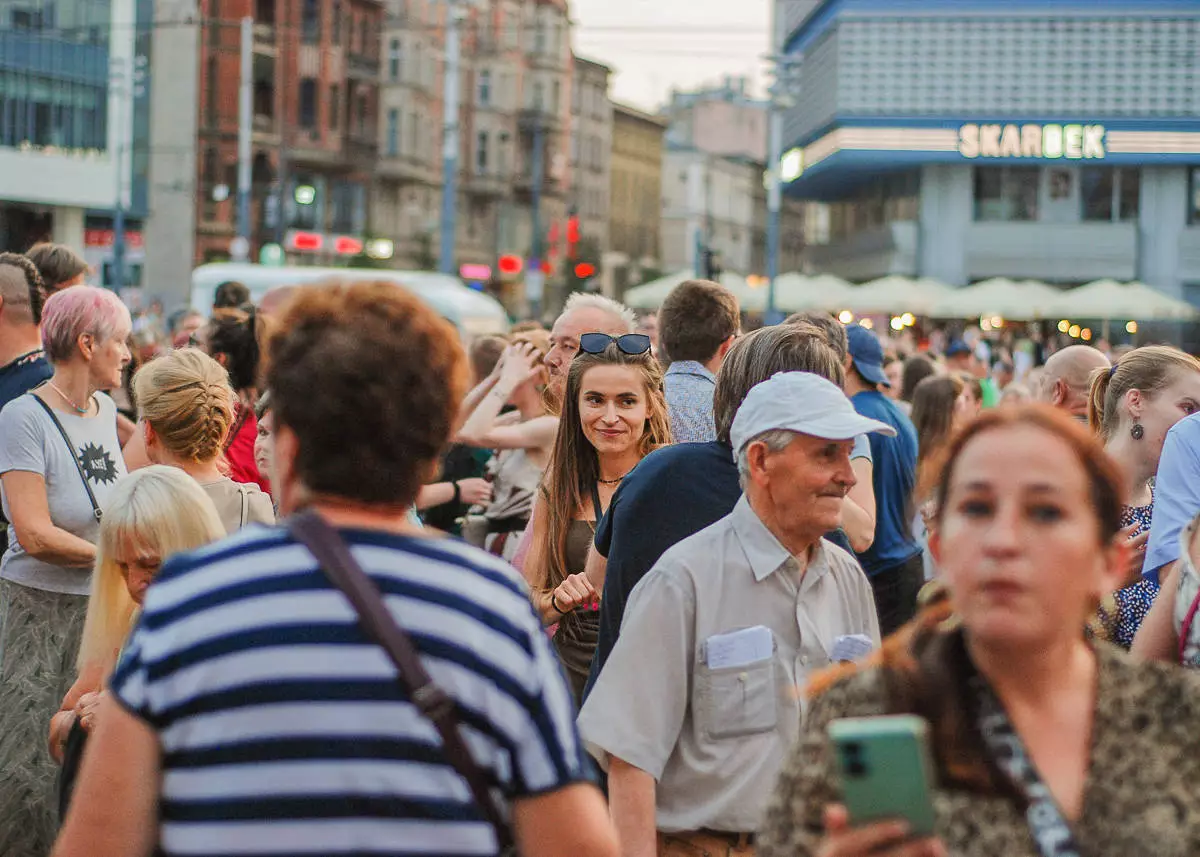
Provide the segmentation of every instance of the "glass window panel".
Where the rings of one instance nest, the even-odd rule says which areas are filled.
[[[1113,218],[1113,196],[1115,171],[1111,168],[1103,167],[1090,167],[1081,170],[1081,203],[1082,219],[1086,221],[1101,221],[1110,222]]]
[[[1120,207],[1119,216],[1121,221],[1130,221],[1137,220],[1140,212],[1140,170],[1136,168],[1121,168],[1120,173],[1120,188],[1119,193]]]

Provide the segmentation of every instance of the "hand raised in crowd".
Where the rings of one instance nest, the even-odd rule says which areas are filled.
[[[553,592],[553,605],[562,613],[567,613],[580,607],[595,609],[599,606],[599,594],[588,579],[586,573],[578,573],[567,577]]]
[[[536,364],[538,349],[530,342],[519,342],[506,347],[498,364],[500,373],[499,385],[504,389],[510,391],[535,375],[538,368]]]
[[[483,478],[467,478],[460,480],[456,483],[459,489],[461,501],[469,505],[485,505],[491,502],[493,494],[493,485]]]
[[[855,828],[851,827],[847,810],[841,804],[831,804],[824,809],[825,832],[817,857],[949,857],[943,842],[934,838],[912,840],[908,838],[908,824],[902,820],[878,822]]]
[[[1149,530],[1135,536],[1133,532],[1137,525],[1135,524],[1125,529],[1123,533],[1128,539],[1128,544],[1130,551],[1128,568],[1124,585],[1128,586],[1137,583],[1141,578],[1150,533]]]
[[[87,732],[92,732],[95,727],[95,717],[103,696],[103,691],[87,693],[81,696],[74,709],[76,717],[82,728]]]

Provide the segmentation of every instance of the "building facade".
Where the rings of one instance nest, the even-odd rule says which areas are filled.
[[[571,198],[570,210],[575,218],[576,234],[568,237],[576,244],[569,255],[579,262],[591,265],[599,272],[605,254],[608,250],[609,206],[613,125],[613,112],[609,94],[610,67],[579,57],[575,57],[573,74],[570,150]]]
[[[665,112],[669,121],[667,144],[681,148],[691,148],[714,155],[750,159],[761,163],[766,161],[768,106],[767,102],[749,97],[749,80],[744,77],[726,77],[721,85],[687,92],[673,90]]]
[[[662,189],[661,260],[663,268],[668,271],[685,270],[701,271],[703,267],[702,248],[706,248],[718,255],[722,269],[751,274],[756,240],[756,202],[759,197],[755,187],[762,188],[762,167],[752,160],[718,156],[692,149],[681,149],[668,146],[663,155]]]
[[[1171,0],[1059,0],[1033,3],[995,0],[825,0],[791,28],[785,46],[799,74],[797,105],[787,116],[783,165],[791,196],[830,203],[830,243],[811,249],[815,267],[858,281],[891,273],[934,277],[958,285],[997,275],[1071,285],[1103,277],[1138,280],[1196,301],[1200,294],[1200,4]]]
[[[613,125],[610,169],[611,183],[608,214],[609,248],[602,266],[604,293],[620,296],[630,286],[636,285],[661,273],[662,188],[664,179],[664,136],[667,124],[665,120],[619,103],[612,104]]]
[[[150,49],[148,35],[155,10],[149,0],[9,0],[0,4],[0,250],[22,252],[36,242],[50,240],[63,243],[86,255],[97,270],[92,281],[116,287],[142,283],[141,222],[146,206],[146,163],[149,113],[147,67]],[[111,264],[115,207],[118,199],[126,215],[124,283],[117,283]]]

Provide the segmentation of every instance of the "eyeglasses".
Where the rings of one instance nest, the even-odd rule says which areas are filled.
[[[649,336],[644,334],[627,334],[617,337],[602,333],[587,333],[580,336],[580,349],[584,352],[590,354],[601,354],[612,344],[616,344],[621,351],[627,355],[635,356],[647,353],[651,347],[651,340]]]

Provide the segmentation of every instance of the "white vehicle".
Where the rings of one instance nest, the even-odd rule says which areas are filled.
[[[389,280],[415,293],[459,329],[465,339],[469,340],[482,335],[507,332],[509,320],[502,305],[491,297],[468,288],[456,277],[434,272],[347,268],[294,267],[271,267],[254,264],[230,263],[209,263],[196,268],[192,274],[191,307],[207,315],[211,313],[215,289],[224,282],[238,281],[249,289],[253,301],[258,304],[268,292],[280,287],[311,284],[329,280]]]

